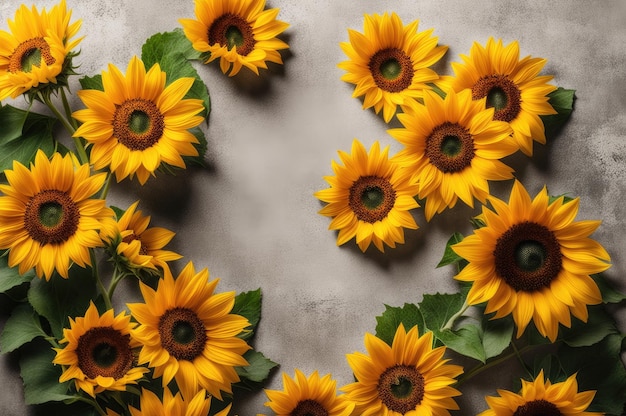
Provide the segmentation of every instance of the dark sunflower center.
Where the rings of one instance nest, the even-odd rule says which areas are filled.
[[[79,338],[76,350],[78,362],[78,366],[88,378],[94,379],[98,376],[107,377],[112,377],[116,379],[122,378],[132,367],[134,358],[130,344],[130,336],[119,331],[111,327],[96,327],[90,329],[83,335]]]
[[[290,416],[328,416],[329,414],[327,410],[319,402],[315,400],[308,399],[300,401],[294,409],[290,414]]]
[[[45,41],[43,37],[38,37],[22,42],[13,52],[9,59],[8,71],[12,73],[23,72],[30,73],[33,66],[39,67],[43,61],[47,65],[51,65],[55,63],[56,59],[52,56],[49,44]]]
[[[164,117],[155,103],[151,101],[140,98],[135,98],[126,101],[120,105],[116,105],[116,109],[113,119],[113,134],[119,142],[131,150],[144,150],[152,146],[158,142],[162,136],[165,126],[164,121]]]
[[[524,222],[512,226],[497,239],[494,253],[496,273],[504,279],[508,285],[517,291],[524,291],[529,292],[536,291],[549,286],[553,279],[557,277],[562,265],[562,256],[559,243],[554,233],[544,226],[533,222]]]
[[[377,51],[370,59],[369,64],[370,72],[377,86],[381,89],[390,92],[400,92],[406,89],[412,84],[414,73],[413,65],[409,56],[403,50],[396,48],[389,48]]]
[[[183,360],[192,361],[204,351],[207,340],[206,329],[204,324],[193,310],[182,308],[175,308],[167,311],[162,315],[159,321],[159,332],[162,346],[171,355],[178,360]]]
[[[513,414],[513,416],[561,416],[562,414],[556,406],[552,403],[545,400],[534,400],[523,405],[517,408],[517,409]]]
[[[143,255],[147,255],[149,254],[148,249],[148,247],[142,242],[140,237],[134,233],[132,233],[132,234],[125,237],[122,241],[128,244],[129,244],[133,241],[137,240],[140,241],[140,245],[141,243],[139,254]]]
[[[24,219],[24,226],[30,237],[41,244],[56,244],[63,243],[76,233],[79,224],[80,214],[78,207],[69,195],[63,191],[55,190],[44,190],[30,198],[25,208]]]
[[[515,83],[507,75],[498,75],[494,74],[485,76],[479,79],[472,88],[472,98],[476,100],[486,97],[486,104],[488,108],[495,108],[494,116],[494,120],[504,121],[509,122],[515,119],[521,110],[521,92]]]
[[[238,15],[230,13],[226,13],[215,20],[208,29],[208,40],[210,45],[220,44],[230,50],[235,47],[238,54],[243,56],[247,55],[254,50],[255,43],[254,34],[252,27],[247,20]]]
[[[431,164],[444,173],[450,173],[459,172],[470,166],[475,154],[473,139],[469,131],[458,124],[449,122],[446,122],[434,128],[426,140],[426,145],[425,154],[429,159]]]
[[[390,410],[397,412],[403,415],[416,408],[422,402],[425,392],[424,376],[414,367],[403,365],[397,365],[387,369],[380,377],[377,385],[378,395],[383,404]]]
[[[391,183],[387,179],[375,176],[364,176],[356,180],[351,187],[349,193],[349,206],[359,220],[371,223],[384,219],[393,207],[396,199],[396,193]]]

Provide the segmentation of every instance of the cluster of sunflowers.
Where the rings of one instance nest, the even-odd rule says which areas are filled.
[[[216,293],[217,279],[209,280],[208,269],[197,271],[190,261],[176,274],[171,264],[183,256],[165,248],[175,234],[161,227],[149,227],[150,218],[138,210],[139,200],[125,209],[107,205],[111,180],[137,179],[141,186],[157,174],[202,163],[207,144],[202,128],[210,109],[207,87],[190,62],[219,60],[221,72],[234,77],[243,67],[257,74],[270,63],[283,64],[279,51],[289,46],[277,37],[289,26],[277,19],[279,9],[266,9],[264,0],[195,0],[196,19],[180,19],[182,28],[152,36],[143,46],[141,57],[132,57],[124,74],[112,64],[98,76],[80,78],[81,90],[76,93],[86,108],[72,112],[68,96],[81,21],[72,21],[64,0],[49,11],[20,6],[6,31],[0,31],[0,100],[24,96],[28,110],[0,104],[0,167],[3,177],[0,186],[0,293],[12,302],[12,312],[0,335],[2,353],[18,351],[27,405],[61,401],[69,412],[87,415],[228,415],[237,387],[259,388],[277,365],[249,345],[260,317],[261,291]],[[623,411],[626,371],[620,359],[622,337],[601,304],[626,300],[599,275],[610,266],[607,250],[589,237],[600,221],[574,221],[580,200],[549,196],[546,187],[534,198],[515,180],[508,203],[490,195],[489,181],[514,179],[513,170],[501,160],[519,150],[532,157],[534,141],[546,143],[546,123],[561,124],[572,109],[573,92],[549,85],[551,77],[539,75],[546,60],[519,57],[519,45],[490,39],[484,47],[476,43],[462,64],[452,64],[455,76],[439,76],[432,68],[447,51],[429,31],[417,32],[417,21],[405,26],[395,14],[365,16],[364,34],[350,29],[349,40],[340,46],[350,59],[339,64],[345,81],[356,85],[354,94],[389,123],[395,115],[404,127],[388,130],[405,148],[392,158],[376,141],[369,151],[355,139],[350,153],[338,152],[343,165],[333,162],[334,176],[325,177],[331,187],[314,194],[327,205],[320,212],[331,218],[339,246],[354,238],[361,251],[404,243],[404,229],[418,229],[412,212],[424,200],[427,221],[461,201],[473,208],[474,198],[484,205],[472,236],[452,235],[440,265],[457,264],[460,293],[425,295],[421,303],[388,308],[377,320],[376,334],[365,334],[366,353],[347,354],[356,381],[339,389],[330,374],[283,373],[284,390],[266,390],[267,406],[277,415],[305,416],[396,415],[448,415],[457,408],[460,385],[476,374],[537,347],[553,345],[559,353],[542,358],[531,372],[532,381],[520,380],[520,394],[499,389],[499,397],[486,397],[489,408],[482,415],[592,415]],[[114,311],[116,287],[123,279],[135,279],[143,300]],[[449,349],[477,363],[468,371],[444,357]],[[57,140],[53,133],[57,121],[69,132],[70,144]],[[476,322],[468,321],[466,311],[474,304],[483,314]],[[30,111],[36,101],[51,110],[54,118]],[[579,392],[578,380],[594,380],[597,388]]]

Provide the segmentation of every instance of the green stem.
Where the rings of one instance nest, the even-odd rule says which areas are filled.
[[[78,124],[76,120],[73,118],[71,108],[65,92],[65,88],[61,88],[61,96],[64,109],[67,119],[70,122],[74,129],[74,131],[78,128]]]
[[[103,297],[107,310],[112,309],[112,303],[108,291],[105,287],[100,277],[98,269],[96,266],[97,259],[96,258],[94,249],[90,249],[90,254],[92,265],[93,274],[100,292]]]
[[[111,185],[111,180],[112,174],[113,173],[109,172],[106,179],[100,195],[100,199],[106,199],[107,196]]]
[[[514,346],[513,342],[510,343],[513,345],[513,352],[506,355],[501,356],[498,358],[485,364],[479,364],[466,373],[458,381],[457,385],[459,385],[466,382],[470,379],[477,375],[514,357],[518,357],[522,363],[521,354],[533,348],[535,346],[531,345],[526,346],[519,350]]]
[[[458,312],[451,316],[444,326],[440,329],[443,331],[444,330],[449,330],[453,328],[455,322],[458,318],[462,316],[469,307],[470,306],[466,297],[464,301],[464,303]]]
[[[84,402],[89,404],[95,408],[99,415],[103,416],[107,416],[107,414],[97,401],[98,400],[92,399],[94,400],[81,396],[82,395],[77,395],[75,396],[76,400]]]
[[[126,276],[125,273],[121,272],[117,266],[116,265],[115,270],[113,276],[110,283],[109,288],[107,292],[108,298],[112,300],[113,294],[119,282]]]

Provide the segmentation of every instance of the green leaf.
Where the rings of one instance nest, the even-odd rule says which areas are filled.
[[[243,316],[250,322],[250,327],[247,328],[250,332],[244,332],[241,337],[246,340],[251,338],[253,335],[261,316],[261,303],[262,297],[260,288],[254,291],[245,292],[238,294],[235,298],[235,303],[231,312],[231,313]]]
[[[249,365],[244,367],[237,367],[235,368],[239,377],[253,383],[261,383],[267,379],[271,370],[276,367],[278,364],[265,357],[261,352],[251,349],[244,354],[244,358],[248,361]],[[248,383],[245,384],[251,387]]]
[[[435,329],[433,333],[437,339],[443,343],[446,347],[458,353],[482,362],[486,362],[486,356],[481,335],[481,328],[473,324],[467,324],[456,330],[447,329],[440,331]]]
[[[142,48],[142,60],[149,63],[151,65],[159,61],[161,57],[174,51],[181,54],[186,60],[196,60],[200,58],[201,52],[195,50],[181,28],[177,28],[170,32],[160,33],[155,34],[145,42]]]
[[[553,107],[557,114],[545,116],[540,116],[544,124],[546,134],[550,135],[555,133],[563,126],[570,116],[572,112],[575,98],[575,90],[565,89],[560,87],[548,95],[549,99],[549,104]]]
[[[38,316],[29,304],[24,303],[15,307],[10,317],[6,322],[0,337],[0,352],[7,353],[15,350],[25,344],[31,341],[38,336],[48,336],[41,327],[41,323]]]
[[[448,265],[459,262],[464,259],[455,252],[454,251],[451,246],[458,243],[462,241],[464,237],[462,233],[456,232],[449,238],[446,244],[445,250],[442,258],[436,267],[440,267]]]
[[[102,76],[99,74],[91,77],[85,76],[79,79],[82,89],[90,90],[89,89],[95,90],[104,91],[103,83],[102,80]]]
[[[483,315],[482,324],[483,333],[482,336],[482,343],[484,350],[486,359],[498,356],[510,345],[514,330],[515,327],[513,319],[509,316],[498,319],[490,319],[485,315]]]
[[[611,286],[608,281],[604,278],[602,274],[591,275],[591,276],[598,286],[601,292],[603,301],[605,303],[618,303],[626,299],[626,295],[618,291]]]
[[[195,136],[199,143],[193,145],[196,147],[199,156],[191,157],[193,156],[182,156],[186,164],[190,164],[190,162],[197,165],[204,166],[204,156],[206,153],[208,147],[208,143],[205,135],[202,129],[198,127],[194,127],[188,131]]]
[[[419,309],[415,304],[405,303],[403,307],[392,307],[385,304],[385,310],[381,316],[376,317],[377,322],[376,331],[376,336],[388,344],[391,345],[398,327],[402,323],[407,331],[417,324],[420,335],[424,333],[425,329],[424,319]]]
[[[3,127],[0,130],[0,143],[5,144],[21,137],[24,125],[28,112],[14,107],[10,105],[7,105],[0,107],[0,125]]]
[[[457,314],[463,308],[466,295],[462,293],[448,294],[443,294],[437,293],[435,294],[424,294],[422,302],[419,303],[419,307],[423,316],[426,327],[431,330],[436,331],[443,329],[451,318]]]
[[[34,270],[30,270],[23,274],[24,275],[20,274],[17,267],[12,268],[8,266],[8,257],[3,255],[0,259],[0,293],[4,293],[8,290],[21,284],[26,282],[30,282],[35,276]]]
[[[606,311],[602,305],[588,306],[589,317],[586,323],[574,318],[572,320],[572,324],[571,328],[562,327],[559,336],[564,342],[570,346],[575,347],[590,346],[602,340],[606,337],[613,334],[618,334],[619,332],[612,317]]]

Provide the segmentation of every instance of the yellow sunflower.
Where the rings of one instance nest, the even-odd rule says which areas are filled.
[[[487,180],[501,180],[513,178],[512,169],[499,160],[513,153],[518,149],[510,137],[510,127],[504,122],[492,120],[493,109],[484,109],[483,101],[473,101],[469,90],[456,93],[449,90],[445,99],[431,91],[424,92],[424,105],[417,103],[406,106],[404,114],[397,115],[404,128],[390,129],[389,134],[405,146],[393,159],[402,166],[411,170],[417,178],[419,185],[419,198],[426,198],[425,213],[427,220],[449,207],[454,207],[459,199],[471,207],[475,198],[484,203],[490,192]]]
[[[128,304],[132,314],[141,325],[133,331],[142,344],[139,359],[140,364],[148,363],[149,367],[154,368],[155,377],[162,377],[163,386],[168,385],[173,378],[184,392],[202,387],[221,401],[221,391],[232,393],[231,385],[240,381],[234,367],[249,365],[242,356],[250,347],[245,341],[237,337],[250,324],[246,318],[230,313],[233,307],[235,296],[233,292],[214,294],[218,279],[208,281],[209,274],[206,268],[196,274],[193,264],[189,262],[175,280],[168,269],[155,290],[140,282],[140,287],[145,303]]]
[[[566,202],[562,196],[551,203],[545,186],[532,201],[524,186],[515,180],[508,204],[494,197],[489,197],[493,210],[483,207],[482,216],[485,225],[451,248],[470,263],[457,275],[456,279],[473,283],[467,298],[471,305],[487,302],[485,313],[495,313],[494,319],[512,314],[517,327],[517,337],[520,337],[532,319],[539,332],[554,342],[557,337],[559,323],[571,327],[570,313],[586,323],[588,317],[587,305],[599,304],[602,300],[599,288],[589,275],[602,272],[610,267],[610,257],[601,244],[587,237],[600,225],[600,221],[574,221],[579,205],[579,198]]]
[[[23,3],[16,13],[14,20],[8,20],[10,32],[0,31],[0,100],[10,97],[15,98],[21,94],[34,88],[51,83],[57,84],[59,76],[64,77],[62,73],[64,69],[72,70],[71,61],[72,51],[83,38],[74,39],[81,25],[80,20],[70,24],[71,10],[67,10],[65,0],[61,0],[59,4],[54,6],[50,12],[43,9],[40,13],[34,6],[29,10]],[[67,84],[65,79],[61,84]]]
[[[83,137],[92,146],[90,158],[95,169],[109,168],[116,176],[118,182],[127,177],[136,175],[142,186],[163,162],[181,168],[186,168],[185,163],[181,156],[197,156],[199,151],[193,146],[199,142],[188,130],[199,125],[204,120],[198,114],[205,108],[201,99],[183,99],[194,82],[194,78],[179,78],[166,87],[166,75],[156,63],[148,72],[140,59],[133,57],[128,66],[126,75],[122,74],[114,65],[109,64],[109,72],[103,71],[102,76],[104,91],[94,90],[82,90],[77,93],[87,108],[74,112],[72,116],[83,123],[74,134],[75,137]]]
[[[420,337],[416,326],[406,332],[404,326],[400,323],[391,346],[368,332],[365,337],[365,345],[369,355],[358,352],[346,355],[357,381],[341,388],[347,395],[346,399],[354,402],[356,414],[364,416],[412,416],[425,415],[450,416],[449,410],[459,410],[458,406],[453,398],[462,394],[450,385],[456,382],[456,377],[463,373],[462,367],[445,363],[449,361],[443,358],[446,347],[433,348],[433,332],[428,332]]]
[[[330,373],[321,378],[316,370],[307,378],[300,370],[295,369],[295,380],[283,372],[283,381],[284,391],[272,390],[264,390],[270,400],[265,405],[271,408],[277,416],[350,416],[354,408],[354,403],[347,401],[344,395],[337,395],[336,388],[336,382],[332,379]]]
[[[533,152],[533,140],[545,145],[546,140],[543,122],[539,116],[557,114],[548,101],[548,95],[557,87],[547,84],[554,77],[538,75],[546,63],[546,59],[526,57],[519,60],[519,45],[516,40],[504,47],[501,39],[497,41],[490,37],[485,48],[476,42],[471,48],[469,57],[461,55],[463,63],[451,63],[455,76],[443,76],[439,84],[442,88],[458,90],[471,89],[474,99],[486,98],[485,106],[495,108],[494,119],[509,122],[513,130],[513,138],[524,154],[531,156]]]
[[[271,9],[265,10],[265,0],[233,0],[229,1],[213,0],[195,0],[195,13],[197,20],[189,19],[179,19],[185,34],[196,50],[210,54],[205,63],[208,63],[219,58],[221,71],[225,74],[230,70],[230,76],[236,75],[243,66],[259,75],[258,68],[267,69],[266,61],[282,65],[282,58],[278,51],[289,47],[287,43],[277,38],[289,25],[276,19],[280,9]]]
[[[131,316],[122,311],[116,316],[111,308],[101,315],[92,301],[84,316],[70,319],[70,327],[63,330],[64,339],[60,340],[60,344],[68,344],[61,348],[55,348],[56,356],[52,363],[66,366],[58,382],[62,383],[73,379],[77,389],[84,391],[93,397],[106,390],[113,391],[125,391],[128,384],[136,384],[149,369],[135,366],[135,355],[133,349],[140,345],[131,335],[131,330],[137,325],[130,321]]]
[[[385,13],[381,16],[376,14],[364,16],[364,34],[351,29],[348,30],[350,42],[341,42],[340,46],[349,59],[337,65],[348,72],[340,78],[345,81],[356,85],[352,97],[364,96],[363,109],[373,107],[377,115],[382,109],[385,122],[389,122],[396,112],[398,106],[422,97],[422,90],[431,88],[426,84],[438,80],[439,76],[430,67],[440,60],[447,50],[447,46],[437,46],[438,37],[432,37],[433,29],[418,32],[418,20],[414,21],[405,27],[398,15]]]
[[[521,380],[522,386],[520,394],[504,390],[497,390],[501,397],[485,397],[490,409],[479,414],[479,416],[511,416],[534,415],[556,416],[565,415],[588,416],[599,416],[605,414],[600,412],[589,412],[585,411],[591,403],[595,395],[595,391],[586,391],[578,393],[578,386],[575,374],[571,376],[565,381],[553,384],[548,380],[544,380],[543,369],[534,381]]]
[[[165,388],[162,401],[155,393],[142,388],[140,399],[140,410],[129,405],[130,416],[143,416],[147,415],[152,416],[204,416],[208,415],[211,403],[211,397],[207,395],[205,390],[199,390],[190,400],[182,396],[180,392],[175,395],[167,388]],[[215,414],[215,416],[227,416],[230,409],[230,405],[225,409]],[[109,415],[115,414],[110,411]]]
[[[41,149],[36,155],[34,162],[29,169],[17,161],[13,162],[13,169],[3,171],[9,184],[0,184],[0,192],[5,195],[0,197],[0,249],[9,249],[8,263],[10,267],[18,266],[18,270],[22,274],[34,267],[36,274],[49,280],[55,270],[63,277],[67,279],[71,261],[82,267],[91,266],[91,261],[89,249],[102,246],[99,230],[113,222],[113,211],[107,208],[104,200],[92,198],[102,187],[105,180],[105,174],[90,175],[90,167],[86,164],[79,166],[77,161],[69,154],[65,156],[55,153],[50,161]]]
[[[339,150],[339,156],[344,165],[340,165],[333,161],[331,166],[336,176],[328,176],[324,178],[332,187],[317,192],[313,195],[322,201],[328,203],[319,213],[333,218],[328,229],[339,230],[337,245],[341,245],[355,237],[360,250],[365,251],[372,242],[380,251],[384,251],[383,242],[394,249],[396,243],[404,243],[404,228],[413,229],[419,228],[409,210],[420,207],[413,197],[417,194],[417,184],[411,180],[411,171],[400,169],[398,165],[388,159],[388,146],[381,151],[377,140],[372,146],[368,154],[365,148],[358,140],[353,140],[351,155]]]

